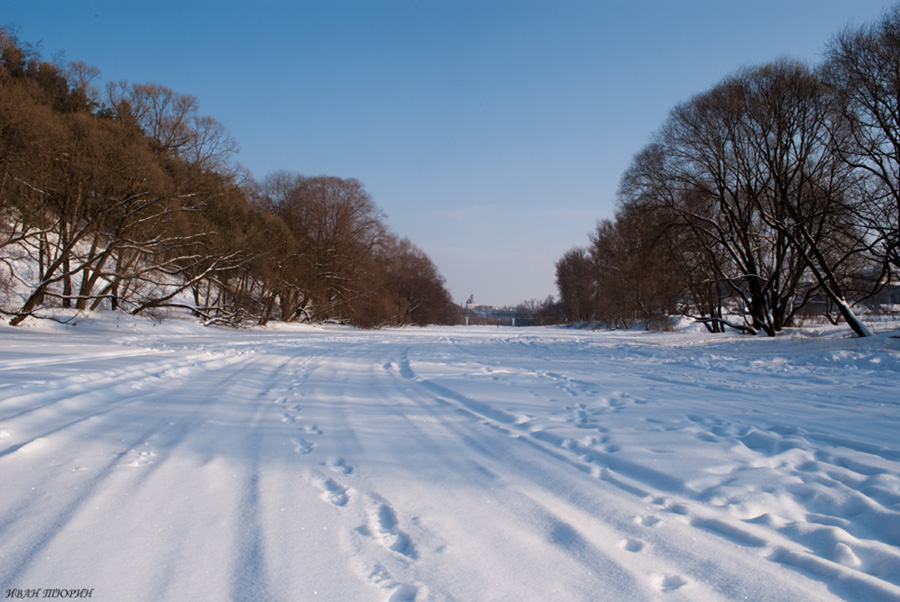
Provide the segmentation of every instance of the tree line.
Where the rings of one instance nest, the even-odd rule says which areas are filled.
[[[100,71],[79,61],[64,66],[43,60],[38,49],[20,42],[11,30],[0,27],[0,306],[12,326],[51,307],[91,310],[109,308],[137,314],[182,306],[207,322],[229,324],[335,320],[364,327],[457,322],[460,316],[435,265],[421,248],[389,231],[381,211],[358,180],[277,172],[255,182],[233,160],[238,146],[219,121],[199,114],[197,99],[157,84],[108,83],[101,92],[94,83]]]
[[[636,154],[621,181],[614,218],[598,221],[587,246],[571,248],[556,264],[556,282],[568,321],[601,321],[613,327],[634,321],[663,322],[673,314],[694,317],[716,333],[728,328],[774,336],[813,308],[847,324],[859,337],[871,334],[853,308],[896,280],[900,269],[900,4],[871,25],[842,31],[829,42],[823,63],[815,68],[790,58],[738,70],[708,90],[673,108],[654,138]]]

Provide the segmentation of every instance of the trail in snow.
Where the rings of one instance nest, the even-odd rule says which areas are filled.
[[[735,336],[586,332],[551,329],[441,328],[370,332],[335,329],[236,332],[187,326],[124,329],[102,322],[94,327],[31,332],[4,328],[0,371],[0,589],[89,588],[98,600],[735,600],[900,600],[900,340],[883,335],[865,341],[834,335],[766,340]]]

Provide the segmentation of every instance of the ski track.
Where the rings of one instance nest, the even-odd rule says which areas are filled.
[[[365,332],[346,330],[289,333],[135,334],[111,339],[48,335],[44,339],[12,338],[10,350],[0,353],[0,476],[7,485],[0,507],[0,588],[88,587],[102,600],[576,600],[617,599],[640,600],[900,600],[900,454],[896,389],[900,367],[898,345],[885,338],[879,354],[850,339],[766,341],[753,339],[475,328]]]

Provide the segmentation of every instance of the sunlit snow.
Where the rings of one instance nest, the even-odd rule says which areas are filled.
[[[106,316],[71,327],[31,322],[24,328],[0,327],[0,593],[39,588],[92,589],[92,599],[113,601],[590,600],[900,600],[900,342],[886,326],[870,339],[850,338],[845,329],[807,329],[772,339],[728,334],[615,332],[546,328],[436,328],[364,331],[332,327],[284,327],[250,330],[207,329],[177,319],[156,324]]]

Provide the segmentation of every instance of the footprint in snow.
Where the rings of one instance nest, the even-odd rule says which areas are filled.
[[[418,586],[410,584],[400,584],[393,578],[384,566],[379,563],[368,573],[368,579],[373,583],[389,591],[393,590],[387,602],[415,602],[421,590]]]
[[[657,506],[666,511],[684,516],[689,513],[688,507],[682,503],[673,503],[667,498],[661,496],[653,499],[650,503]]]
[[[295,452],[303,455],[307,455],[313,451],[315,445],[308,442],[302,438],[297,439],[293,439],[292,442],[294,446],[294,450]]]
[[[417,559],[417,553],[409,536],[398,527],[398,520],[395,512],[387,503],[377,502],[376,507],[370,509],[368,524],[357,528],[361,534],[373,537],[386,548],[410,559]]]
[[[347,464],[343,458],[339,457],[332,457],[327,459],[325,465],[333,471],[340,474],[349,475],[353,473],[353,467]]]
[[[404,584],[399,587],[390,597],[388,602],[415,602],[418,594],[418,587],[408,584]]]
[[[657,525],[661,523],[661,519],[652,515],[642,516],[644,517],[639,516],[634,518],[634,522],[638,524],[643,526],[652,527]]]
[[[670,592],[678,589],[687,584],[687,581],[682,577],[678,575],[665,575],[655,574],[651,576],[651,580],[657,589],[663,592]]]
[[[345,507],[349,500],[349,490],[330,478],[321,483],[320,488],[322,491],[322,498],[331,504],[338,507]]]
[[[619,545],[627,551],[635,553],[642,551],[644,547],[644,543],[639,540],[631,538],[626,539],[621,541],[620,540]]]
[[[665,510],[672,513],[677,514],[684,516],[688,515],[689,511],[688,507],[682,503],[678,503],[670,506]]]

